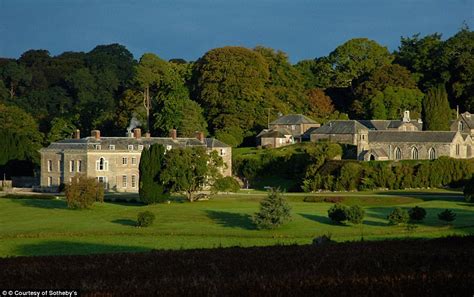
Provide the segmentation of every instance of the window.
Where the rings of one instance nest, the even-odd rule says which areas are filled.
[[[74,172],[75,162],[74,160],[70,160],[69,169],[70,172]]]
[[[49,178],[48,176],[47,182],[47,186],[50,187],[52,186],[52,182],[53,178],[50,176]]]
[[[132,188],[136,188],[136,175],[132,175],[131,178],[131,186]]]
[[[133,150],[134,149],[133,145],[128,145],[128,150]]]
[[[418,159],[418,151],[416,147],[413,147],[411,151],[411,159],[416,160]]]
[[[143,150],[144,146],[142,145],[138,145],[138,150]]]
[[[62,161],[60,160],[59,159],[57,164],[58,168],[58,172],[61,172],[62,165]]]
[[[96,161],[96,170],[99,171],[108,171],[108,161],[106,161],[102,156],[100,159]]]
[[[128,176],[124,175],[122,177],[122,188],[127,188],[127,177]]]
[[[95,145],[95,150],[101,150],[101,145],[97,145],[99,144]]]
[[[458,131],[463,131],[464,129],[464,123],[461,121],[459,121],[458,124]]]
[[[78,160],[77,163],[77,172],[81,172],[82,170],[82,160]]]
[[[107,177],[103,176],[98,176],[97,178],[98,182],[103,184],[104,189],[107,189],[108,188]]]
[[[429,158],[431,160],[437,159],[436,158],[436,152],[434,148],[430,148],[428,152]]]
[[[52,160],[48,160],[47,163],[48,172],[52,172]]]
[[[128,158],[126,157],[122,157],[122,163],[123,165],[127,165],[128,163]]]
[[[458,144],[456,144],[456,156],[459,156],[460,154],[460,145]]]
[[[115,145],[109,145],[109,150],[115,150]]]
[[[220,156],[224,156],[225,154],[225,149],[220,149]]]
[[[395,159],[397,160],[401,160],[402,158],[402,156],[401,149],[397,147],[395,149],[394,156],[395,154]]]
[[[131,163],[132,165],[136,165],[137,163],[137,158],[136,157],[132,157],[131,159]]]
[[[296,125],[291,125],[291,129],[294,130],[296,129]]]

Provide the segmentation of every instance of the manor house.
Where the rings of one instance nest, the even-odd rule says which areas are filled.
[[[169,137],[152,137],[147,133],[142,137],[140,129],[136,128],[133,132],[128,132],[126,137],[101,137],[99,130],[93,130],[90,137],[80,138],[79,129],[75,132],[73,138],[51,143],[49,146],[40,150],[41,158],[41,188],[49,190],[57,190],[60,184],[69,182],[74,175],[83,174],[89,177],[93,177],[103,183],[106,190],[121,192],[138,192],[139,174],[139,163],[142,150],[153,144],[162,144],[168,151],[174,148],[195,147],[203,147],[210,151],[217,151],[224,161],[226,167],[221,169],[224,176],[231,176],[232,168],[232,148],[221,141],[211,138],[205,138],[203,133],[197,133],[196,138],[183,138],[177,137],[177,131],[172,129]]]

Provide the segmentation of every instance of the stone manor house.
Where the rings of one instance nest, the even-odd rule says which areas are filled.
[[[89,177],[94,177],[103,182],[106,190],[121,192],[138,192],[139,174],[139,163],[142,150],[153,144],[161,144],[168,150],[175,148],[194,147],[204,147],[209,151],[217,151],[224,161],[226,167],[221,169],[224,176],[231,176],[232,168],[232,147],[216,139],[204,137],[203,133],[197,133],[195,138],[178,138],[176,129],[171,130],[169,137],[152,137],[147,133],[142,137],[140,129],[136,128],[133,132],[128,132],[126,137],[101,137],[99,130],[93,130],[90,137],[80,138],[79,129],[75,132],[73,138],[51,143],[49,146],[40,150],[41,158],[41,177],[40,184],[42,188],[53,191],[58,189],[59,185],[67,183],[77,174],[83,174]]]

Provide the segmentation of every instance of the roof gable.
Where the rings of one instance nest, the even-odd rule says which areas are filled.
[[[317,122],[301,114],[289,114],[284,116],[283,116],[271,122],[270,125],[288,125],[307,124],[318,124]]]

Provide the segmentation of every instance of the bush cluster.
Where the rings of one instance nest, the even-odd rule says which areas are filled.
[[[148,211],[146,211],[138,213],[137,220],[137,226],[140,227],[147,227],[153,224],[154,220],[155,220],[155,216],[152,212]]]
[[[312,172],[308,171],[302,183],[302,189],[306,192],[315,192],[321,190],[340,191],[384,189],[427,188],[432,187],[455,186],[461,186],[466,183],[469,184],[468,180],[474,175],[474,159],[466,160],[442,157],[435,160],[427,160],[394,162],[390,161],[384,162],[333,161],[328,161],[316,171]]]
[[[409,216],[408,212],[406,210],[399,207],[397,207],[388,215],[387,219],[389,220],[390,224],[395,225],[403,224],[408,222],[410,217]]]
[[[281,148],[260,150],[254,153],[243,154],[235,156],[233,160],[233,173],[243,179],[248,180],[252,185],[259,179],[263,177],[274,176],[282,179],[295,180],[299,184],[304,177],[307,171],[313,172],[323,165],[325,161],[333,158],[342,154],[342,149],[339,144],[329,143],[305,143]],[[292,191],[301,189],[298,187],[295,189],[286,189]]]
[[[328,210],[328,217],[333,221],[338,223],[342,223],[349,222],[353,224],[358,224],[362,223],[365,215],[365,212],[363,208],[357,205],[354,205],[349,207],[342,204],[336,203]]]

